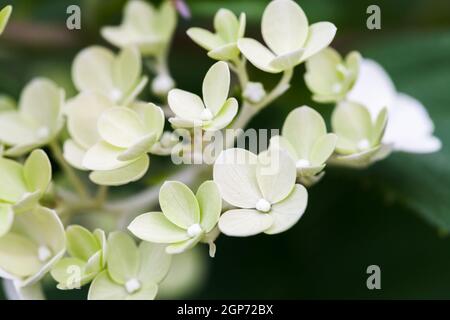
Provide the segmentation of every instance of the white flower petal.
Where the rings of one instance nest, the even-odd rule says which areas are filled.
[[[367,107],[373,119],[377,117],[382,108],[387,107],[389,112],[394,107],[394,103],[396,96],[396,90],[394,85],[388,74],[381,65],[374,61],[369,59],[362,59],[360,66],[360,70],[355,84],[352,89],[347,95],[347,99],[361,104]]]
[[[300,6],[293,1],[285,0],[274,0],[268,4],[263,15],[261,25],[262,33],[264,40],[271,50],[273,51],[278,55],[283,55],[302,48],[308,36],[308,21],[304,12]]]
[[[184,241],[167,246],[166,251],[169,254],[180,254],[192,248],[200,241],[203,235],[199,235],[195,237]]]
[[[179,227],[169,221],[162,212],[149,212],[141,215],[135,218],[130,224],[128,228],[135,236],[145,241],[157,243],[174,243],[183,241],[189,239],[189,237],[185,229]]]
[[[199,119],[202,112],[205,109],[202,101],[199,96],[189,92],[183,90],[177,89],[172,89],[169,93],[168,98],[168,102],[171,109],[178,117],[189,120]]]
[[[311,153],[314,146],[318,139],[326,134],[326,127],[325,122],[320,114],[313,109],[307,106],[304,106],[297,108],[290,112],[285,121],[282,130],[283,137],[286,137],[295,150],[297,155],[297,159],[303,159],[310,160]]]
[[[276,69],[286,70],[294,68],[297,65],[302,61],[301,58],[302,57],[304,53],[304,49],[303,48],[281,55],[278,56],[270,62],[270,66]]]
[[[83,159],[83,166],[91,170],[112,170],[120,168],[126,166],[130,162],[124,161],[119,161],[118,156],[125,150],[122,148],[116,147],[104,141],[100,141],[93,146],[89,149],[87,151]]]
[[[23,166],[20,164],[12,160],[3,158],[0,157],[0,171],[2,174],[0,181],[0,199],[1,201],[14,203],[20,200],[23,195],[28,191],[23,175]]]
[[[203,85],[202,89],[203,95],[203,99],[206,107],[211,111],[214,116],[220,111],[224,104],[227,98],[229,90],[230,84],[230,73],[228,65],[224,61],[219,61],[212,66],[208,71],[203,81]]]
[[[113,95],[114,90],[119,90],[119,96],[114,99],[112,99],[117,101],[123,93],[120,89],[115,87],[113,73],[113,69],[115,57],[112,51],[106,48],[99,46],[92,46],[84,49],[75,57],[72,68],[72,73],[73,81],[77,89],[81,92],[88,92],[95,91],[102,93],[111,98],[115,98],[111,95]]]
[[[287,198],[280,202],[272,206],[270,213],[273,218],[273,223],[271,227],[264,232],[270,234],[274,234],[283,232],[287,230],[297,223],[303,214],[307,206],[308,197],[307,190],[302,185],[296,184],[294,188]]]
[[[258,186],[256,175],[256,169],[258,160],[256,155],[246,150],[234,148],[223,151],[216,160],[213,171],[214,181],[217,185],[224,200],[233,205],[242,208],[255,208],[256,203],[262,196]]]
[[[128,164],[120,168],[112,170],[102,171],[93,171],[89,176],[90,180],[99,185],[103,185],[116,186],[123,185],[132,182],[136,181],[142,178],[148,170],[150,162],[148,155],[143,155],[143,156]]]
[[[102,139],[114,146],[124,148],[130,147],[140,139],[145,133],[143,125],[137,113],[128,108],[122,107],[113,107],[103,112],[98,121],[97,125],[98,131]]]
[[[136,277],[139,270],[140,258],[138,249],[133,238],[126,233],[119,231],[115,231],[110,234],[108,238],[107,263],[108,267],[108,272],[111,278],[116,282],[120,284],[125,284],[128,280]]]
[[[114,103],[109,99],[102,95],[94,93],[81,93],[69,101],[66,106],[67,118],[67,124],[70,135],[75,141],[78,144],[82,147],[88,149],[100,140],[100,136],[97,129],[97,123],[99,118],[104,111],[110,108],[114,107]]]
[[[199,204],[201,217],[200,222],[201,226],[206,234],[209,232],[216,226],[222,209],[222,201],[219,190],[216,184],[212,181],[206,181],[201,184],[197,191],[196,196]]]
[[[208,51],[218,47],[224,45],[224,41],[217,35],[207,30],[200,28],[191,28],[187,30],[187,35],[197,44]]]
[[[229,98],[225,103],[222,108],[213,120],[209,124],[202,126],[206,131],[210,130],[214,131],[222,129],[228,126],[232,122],[236,115],[238,111],[238,101],[234,98]]]
[[[258,160],[257,173],[256,175],[259,187],[263,195],[263,199],[273,204],[282,200],[290,194],[295,184],[296,178],[296,167],[294,162],[287,152],[281,149],[272,148],[267,151],[263,152],[258,155]]]
[[[77,144],[74,140],[70,139],[69,139],[64,142],[63,149],[63,154],[66,161],[72,166],[80,170],[86,170],[82,163],[84,157],[87,150],[83,148]]]
[[[7,204],[0,203],[0,238],[7,233],[10,229],[12,225],[14,218],[14,213],[13,209],[11,205]]]
[[[21,94],[19,102],[19,111],[22,117],[30,119],[37,124],[38,128],[44,127],[49,130],[49,134],[54,133],[60,126],[62,108],[65,96],[65,92],[53,82],[44,78],[35,78],[24,88]]]
[[[4,111],[0,113],[0,141],[7,145],[13,145],[27,144],[36,140],[36,134],[38,129],[36,124],[32,121],[30,121],[23,117],[16,111]]]
[[[383,142],[388,143],[392,143],[395,150],[417,153],[425,153],[436,152],[441,148],[442,144],[440,140],[433,136],[434,125],[424,106],[417,100],[405,94],[398,94],[393,106],[389,114],[389,118]]]
[[[335,25],[329,22],[319,22],[313,24],[309,26],[309,31],[308,38],[305,44],[305,51],[303,57],[302,55],[302,60],[305,60],[317,53],[328,46],[332,41],[336,33],[337,29]]]
[[[238,39],[238,47],[244,56],[256,67],[266,72],[273,73],[279,73],[283,71],[282,69],[277,69],[271,66],[271,60],[275,59],[275,55],[267,48],[257,41],[253,39],[248,38]]]
[[[256,210],[242,209],[236,210],[230,210],[226,212],[220,217],[219,224],[219,228],[221,232],[229,236],[233,236],[242,237],[255,235],[259,233],[263,232],[270,228],[273,223],[273,219],[272,215],[268,214],[262,213]]]
[[[107,271],[102,271],[104,272],[99,273],[90,285],[88,295],[88,300],[124,300],[129,296],[124,286],[117,283],[112,280],[109,275]]]
[[[140,262],[140,266],[138,275],[138,279],[145,285],[150,283],[154,283],[156,284],[160,282],[164,279],[168,272],[171,264],[171,256],[166,254],[164,245],[160,245],[151,243],[150,242],[142,241],[139,246]]]
[[[175,181],[166,181],[163,185],[160,190],[159,198],[160,206],[165,216],[173,223],[181,228],[186,229],[195,224],[200,223],[200,210],[197,199],[192,191],[183,183]]]

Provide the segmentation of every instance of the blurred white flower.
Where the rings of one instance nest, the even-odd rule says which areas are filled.
[[[169,1],[164,1],[158,9],[155,8],[150,4],[144,1],[136,0],[128,2],[124,10],[122,23],[118,26],[106,26],[101,29],[101,34],[107,41],[120,48],[131,46],[137,46],[144,56],[159,55],[164,54],[170,41],[176,26],[177,18],[176,11],[173,4]]]
[[[347,95],[348,100],[357,102],[367,107],[372,117],[375,118],[382,108],[387,108],[388,112],[388,120],[386,130],[382,141],[386,144],[391,144],[394,150],[412,153],[431,153],[440,150],[442,145],[440,139],[433,135],[434,129],[434,124],[421,102],[406,94],[397,92],[393,83],[386,71],[375,61],[368,59],[363,59],[360,66],[360,70],[358,78],[353,88]]]

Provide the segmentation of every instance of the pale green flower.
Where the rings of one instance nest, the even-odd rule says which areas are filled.
[[[57,288],[62,290],[78,288],[88,283],[100,272],[106,267],[106,260],[107,244],[104,231],[97,229],[92,233],[83,227],[76,225],[66,228],[67,247],[67,251],[71,257],[64,257],[54,265],[51,271],[51,275],[58,283]],[[75,274],[76,278],[73,278]]]
[[[13,224],[15,213],[17,214],[31,210],[37,205],[40,198],[42,197],[51,181],[52,171],[50,162],[44,151],[40,150],[35,150],[29,156],[23,165],[12,160],[0,158],[0,170],[1,174],[0,183],[0,237],[8,232]]]
[[[0,35],[2,34],[7,24],[9,19],[12,12],[12,7],[13,6],[10,5],[6,6],[0,10]]]
[[[176,26],[177,21],[177,17],[175,9],[170,1],[164,1],[161,5],[159,9],[155,9],[152,5],[143,1],[132,0],[128,2],[124,10],[123,19],[121,25],[112,27],[112,26],[103,27],[101,33],[104,38],[115,46],[122,48],[130,46],[137,46],[144,56],[164,54],[169,44]]]
[[[106,185],[122,185],[139,179],[147,172],[149,165],[149,158],[147,154],[151,149],[153,145],[162,135],[165,119],[162,110],[154,104],[139,102],[132,104],[129,108],[116,106],[111,100],[104,96],[96,93],[85,93],[79,95],[68,103],[66,109],[68,128],[71,138],[64,143],[64,157],[71,165],[81,170],[91,170],[90,179],[97,184]]]
[[[106,48],[98,46],[91,46],[83,50],[75,57],[72,68],[72,75],[75,86],[80,92],[95,92],[103,94],[114,102],[121,105],[127,105],[134,100],[139,93],[143,90],[148,80],[146,76],[141,76],[142,70],[142,64],[141,57],[138,50],[133,47],[127,47],[122,49],[119,54],[115,54],[110,50]]]
[[[282,136],[276,136],[271,139],[271,146],[280,147],[288,152],[295,162],[297,170],[298,177],[310,177],[316,175],[325,168],[325,163],[334,151],[336,144],[337,136],[331,133],[327,134],[326,124],[321,115],[313,109],[307,106],[302,106],[290,112],[285,121],[282,130]]]
[[[167,274],[170,268],[171,260],[171,256],[165,253],[164,246],[152,244],[148,242],[141,242],[138,248],[130,236],[122,232],[113,232],[108,236],[107,263],[107,269],[96,276],[90,287],[88,295],[88,300],[152,300],[156,297],[158,290],[158,286]]]
[[[170,244],[165,251],[170,254],[178,254],[190,249],[201,241],[209,243],[211,247],[210,255],[214,257],[215,247],[213,243],[218,234],[214,229],[219,219],[222,207],[221,198],[216,184],[212,181],[207,181],[202,184],[195,195],[187,186],[180,182],[170,181],[164,183],[160,190],[159,201],[162,212],[153,212],[142,214],[132,221],[128,228],[137,237],[145,241]]]
[[[237,46],[237,41],[244,36],[246,25],[246,17],[245,13],[241,13],[238,19],[234,13],[227,9],[221,8],[216,14],[214,18],[214,24],[215,34],[209,31],[201,28],[190,28],[187,32],[188,36],[197,44],[208,51],[208,56],[216,60],[232,60],[238,57],[240,52]]]
[[[222,152],[214,164],[214,180],[218,186],[223,200],[238,208],[227,211],[220,217],[218,225],[221,232],[230,236],[250,236],[263,232],[267,234],[276,234],[287,230],[297,223],[306,209],[308,196],[306,190],[302,185],[296,184],[296,165],[287,152],[276,148],[272,148],[267,151],[260,153],[258,156],[244,149],[229,149]]]
[[[274,0],[269,3],[264,12],[262,19],[261,30],[263,38],[268,48],[256,40],[249,38],[238,39],[238,46],[243,55],[255,66],[264,71],[272,73],[278,73],[292,68],[304,61],[328,46],[334,38],[336,32],[336,28],[331,22],[320,22],[309,25],[307,17],[301,7],[293,1],[289,0]]]
[[[66,241],[64,228],[56,213],[52,210],[42,207],[36,207],[35,209],[20,214],[15,217],[13,225],[10,232],[0,238],[0,277],[13,280],[19,287],[24,287],[32,285],[41,279],[64,254]]]
[[[391,152],[391,147],[381,143],[388,119],[386,108],[382,109],[374,121],[372,121],[371,116],[367,108],[362,105],[352,102],[345,101],[337,105],[332,115],[332,124],[333,132],[337,134],[338,138],[336,146],[336,155],[330,160],[337,164],[353,167],[365,167],[376,161],[383,159]]]
[[[359,74],[359,66],[361,61],[361,57],[359,53],[354,51],[349,53],[344,60],[338,52],[329,46],[306,61],[306,72],[304,76],[306,84],[313,94],[312,99],[317,102],[323,103],[338,102],[343,100],[352,88]]]
[[[5,151],[5,155],[10,156],[20,156],[38,147],[46,144],[56,137],[63,126],[62,108],[65,98],[64,90],[60,88],[50,80],[42,78],[38,78],[31,81],[23,90],[20,97],[17,110],[8,110],[0,112],[0,142],[11,147]]]
[[[238,111],[238,101],[234,98],[228,98],[230,83],[230,73],[228,65],[225,62],[219,61],[210,68],[205,76],[202,89],[203,97],[203,101],[198,95],[179,89],[174,89],[169,92],[168,99],[169,106],[176,116],[168,120],[176,127],[187,128],[200,127],[205,130],[210,131],[219,130],[227,126],[231,123]]]

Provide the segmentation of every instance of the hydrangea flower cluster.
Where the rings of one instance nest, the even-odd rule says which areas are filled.
[[[201,243],[208,244],[211,258],[220,253],[214,242],[220,235],[246,237],[260,234],[275,235],[292,229],[307,211],[309,187],[319,182],[330,166],[365,168],[397,151],[424,153],[439,151],[442,142],[433,135],[433,124],[423,105],[412,97],[397,92],[390,78],[380,65],[354,51],[342,57],[338,51],[329,47],[338,29],[330,22],[310,23],[303,9],[293,0],[272,0],[262,15],[261,31],[265,45],[246,36],[246,15],[220,9],[214,17],[214,32],[195,27],[188,30],[187,35],[215,61],[204,76],[201,96],[177,88],[169,72],[167,57],[177,22],[176,11],[172,1],[164,1],[157,9],[142,0],[131,0],[126,4],[121,25],[102,28],[101,35],[119,51],[97,46],[86,47],[74,58],[71,75],[78,94],[67,98],[63,89],[49,79],[37,78],[25,86],[16,105],[13,99],[3,97],[0,104],[0,271],[9,298],[43,299],[42,278],[49,272],[60,290],[69,290],[89,285],[88,299],[128,300],[156,298],[159,290],[184,290],[189,280],[198,277],[190,274],[183,280],[177,270],[199,269],[194,247]],[[294,68],[305,61],[306,66],[305,81],[316,103],[334,104],[329,131],[319,109],[304,105],[293,106],[281,129],[281,135],[272,137],[266,149],[253,152],[235,146],[235,140],[251,119],[290,88]],[[227,128],[237,131],[214,158],[213,165],[187,166],[158,184],[127,197],[110,187],[127,185],[144,177],[151,170],[150,157],[166,157],[181,148],[189,154],[189,146],[197,141],[196,133],[224,133]],[[282,74],[277,85],[268,89],[258,80],[249,78],[247,60],[255,67],[270,74]],[[0,10],[0,35],[8,21],[12,8],[8,6]],[[156,103],[138,98],[146,89],[148,80]],[[179,142],[179,128],[189,135],[188,141]],[[52,179],[52,163],[64,174]],[[200,152],[211,146],[200,137]],[[152,76],[144,71],[143,58],[151,67]],[[112,226],[104,221],[105,213],[116,223]],[[232,73],[236,76],[237,86],[232,86]],[[89,179],[82,174],[89,171]],[[138,237],[138,244],[130,235]]]

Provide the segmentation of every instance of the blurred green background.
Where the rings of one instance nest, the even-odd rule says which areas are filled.
[[[436,134],[443,142],[443,150],[433,155],[396,154],[364,171],[357,171],[329,168],[323,181],[311,189],[308,209],[298,224],[288,232],[275,236],[258,236],[244,239],[221,237],[217,240],[218,251],[215,259],[207,259],[208,271],[203,275],[205,284],[183,298],[236,298],[333,299],[450,298],[450,171],[450,18],[450,1],[408,0],[365,1],[361,0],[298,0],[311,22],[326,20],[337,24],[338,32],[332,45],[343,53],[356,49],[381,63],[391,75],[398,89],[419,99],[426,106],[436,125]],[[69,97],[75,93],[70,77],[71,61],[81,48],[94,44],[108,45],[99,36],[100,26],[120,23],[123,0],[58,0],[23,0],[1,1],[0,8],[9,3],[14,5],[13,17],[0,41],[0,92],[17,98],[23,86],[34,76],[46,76],[66,87]],[[192,20],[180,20],[170,56],[170,67],[179,87],[191,91],[199,91],[204,74],[213,61],[184,34],[189,26],[211,27],[214,13],[223,6],[237,12],[246,11],[249,21],[247,35],[260,38],[259,20],[267,1],[255,0],[187,0],[192,12]],[[280,99],[255,118],[251,125],[256,128],[280,128],[288,112],[299,105],[306,104],[316,108],[328,119],[333,107],[314,104],[301,78],[305,68],[301,65],[296,71],[292,88]],[[65,28],[66,8],[72,4],[80,5],[82,12],[82,30],[70,31]],[[167,158],[154,161],[147,178],[121,192],[140,189],[163,175]],[[366,7],[377,3],[381,9],[382,30],[366,29]],[[373,264],[381,266],[381,290],[366,289],[366,267]],[[85,297],[85,290],[67,293],[49,289],[49,298],[65,299]],[[251,77],[261,77],[268,86],[277,82],[277,77],[264,74],[251,68]],[[206,257],[206,247],[201,247],[201,254]]]

